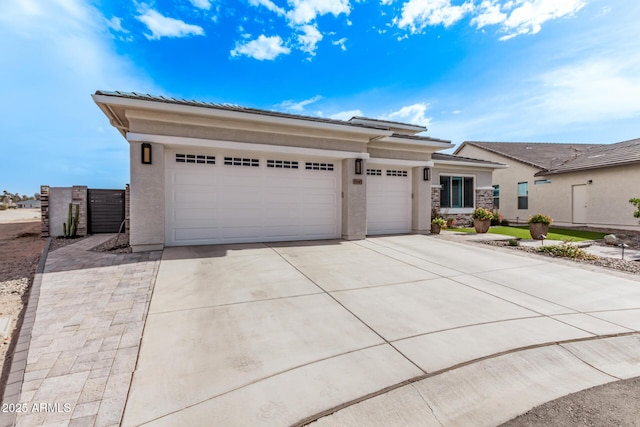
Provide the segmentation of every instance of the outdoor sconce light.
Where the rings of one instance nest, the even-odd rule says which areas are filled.
[[[586,182],[589,184],[593,184],[593,179],[592,181],[591,179]]]
[[[431,179],[431,172],[430,168],[426,167],[423,170],[423,180],[426,181],[430,181]]]
[[[355,174],[358,175],[362,175],[362,159],[358,158],[356,159],[355,160]]]
[[[143,143],[141,147],[141,163],[144,164],[152,164],[152,149],[151,144],[147,143]]]

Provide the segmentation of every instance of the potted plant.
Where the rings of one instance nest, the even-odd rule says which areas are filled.
[[[539,240],[545,238],[548,234],[549,225],[554,221],[548,216],[539,213],[532,216],[528,221],[530,233],[532,239]]]
[[[477,208],[473,211],[472,215],[474,227],[477,233],[487,233],[489,229],[493,216],[492,212],[487,209],[483,208]]]
[[[440,217],[435,217],[431,222],[431,233],[434,234],[440,234],[440,232],[442,228],[446,228],[447,225],[446,220]]]

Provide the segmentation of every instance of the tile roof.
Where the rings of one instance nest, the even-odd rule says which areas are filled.
[[[581,144],[547,143],[489,142],[471,141],[465,141],[463,145],[465,144],[478,147],[503,156],[544,170],[556,167],[587,152],[589,149],[602,146],[602,144]]]
[[[476,163],[484,165],[505,166],[503,163],[494,162],[485,160],[478,159],[461,156],[442,153],[432,153],[432,160],[451,161],[463,162],[468,163]]]
[[[640,138],[612,144],[593,146],[584,153],[577,157],[566,161],[562,164],[552,167],[547,171],[541,171],[535,175],[547,175],[563,173],[614,166],[618,166],[640,162]]]

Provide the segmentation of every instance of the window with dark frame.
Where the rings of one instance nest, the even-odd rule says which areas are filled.
[[[519,182],[518,185],[518,209],[522,209],[523,210],[528,209],[528,182]]]
[[[500,201],[499,203],[500,197],[500,190],[499,185],[493,185],[493,205],[494,209],[499,209],[500,205]]]
[[[440,179],[441,190],[440,205],[441,208],[474,208],[474,196],[475,190],[473,177],[447,176],[442,176],[441,174]]]

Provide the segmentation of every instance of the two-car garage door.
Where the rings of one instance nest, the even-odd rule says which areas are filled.
[[[341,233],[340,162],[329,159],[322,159],[235,152],[205,152],[181,149],[166,152],[166,184],[167,188],[166,235],[167,245],[184,245],[338,238]]]

